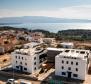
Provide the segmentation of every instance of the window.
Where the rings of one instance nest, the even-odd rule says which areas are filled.
[[[34,60],[36,60],[36,57],[34,57]]]
[[[66,73],[64,72],[62,72],[62,75],[66,75]]]
[[[16,62],[17,64],[17,61]]]
[[[24,64],[27,65],[27,63]]]
[[[22,62],[19,63],[22,64]]]
[[[76,68],[76,71],[78,71],[78,68]]]
[[[71,50],[65,50],[65,52],[69,52]]]
[[[78,62],[76,62],[76,65],[78,65]]]
[[[17,56],[16,57],[17,59]]]
[[[71,62],[71,65],[73,65],[73,62]]]
[[[34,65],[36,65],[36,62],[34,62]]]
[[[76,51],[76,53],[79,53],[79,51]]]
[[[71,67],[68,67],[68,70],[71,70]]]
[[[27,68],[24,68],[24,70],[27,70]]]
[[[77,74],[73,74],[73,77],[78,77],[78,75]]]
[[[81,51],[80,54],[85,54],[85,51]]]
[[[36,67],[33,69],[36,70]]]
[[[63,59],[62,62],[63,63],[64,63]]]
[[[19,66],[16,66],[16,68],[19,68]]]
[[[20,55],[19,58],[20,60]]]
[[[66,61],[66,64],[68,64],[68,61]]]
[[[61,68],[64,69],[63,65]]]
[[[23,56],[22,59],[23,61]]]

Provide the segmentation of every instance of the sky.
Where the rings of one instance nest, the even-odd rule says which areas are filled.
[[[13,17],[28,16],[45,16],[52,17],[63,18],[78,19],[90,19],[91,21],[91,0],[0,0],[0,18],[5,17]]]

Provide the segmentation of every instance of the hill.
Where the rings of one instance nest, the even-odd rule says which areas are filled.
[[[51,17],[37,16],[25,16],[23,17],[12,17],[0,18],[0,24],[4,24],[2,25],[7,24],[15,24],[28,23],[86,23],[91,22],[91,20],[83,19],[72,19],[58,18]]]

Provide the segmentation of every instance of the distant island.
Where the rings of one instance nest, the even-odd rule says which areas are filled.
[[[15,24],[18,23],[16,24],[27,23],[90,23],[91,21],[91,20],[85,19],[73,19],[59,18],[50,17],[38,16],[25,16],[21,17],[12,17],[0,18],[0,24],[6,25],[4,24],[8,25],[6,24]]]

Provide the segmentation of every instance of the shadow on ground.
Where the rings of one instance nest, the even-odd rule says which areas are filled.
[[[84,81],[82,80],[73,79],[64,77],[56,76],[55,77],[55,72],[52,73],[45,79],[40,83],[43,84],[83,84]],[[54,81],[54,83],[50,83],[50,80]]]

